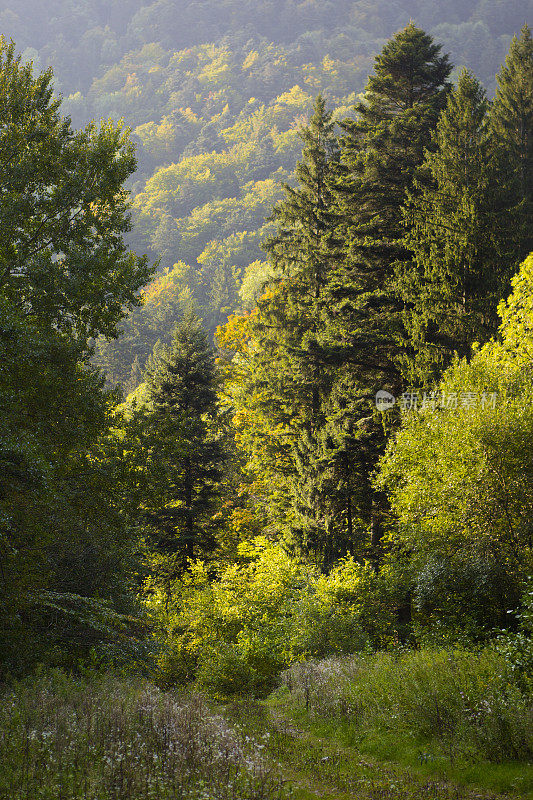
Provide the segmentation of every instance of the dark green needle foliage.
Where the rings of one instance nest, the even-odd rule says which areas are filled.
[[[463,71],[456,89],[450,97],[433,138],[433,150],[428,152],[422,175],[406,205],[405,216],[408,232],[404,242],[413,253],[413,261],[401,264],[398,269],[398,291],[407,306],[404,317],[412,352],[405,361],[405,375],[413,383],[424,383],[437,379],[456,353],[461,357],[469,354],[473,341],[485,342],[498,328],[497,307],[499,300],[509,288],[513,264],[507,243],[511,219],[507,213],[495,177],[495,166],[491,159],[491,147],[486,120],[488,105],[485,92],[471,73]]]
[[[266,396],[273,424],[289,425],[288,445],[294,470],[290,480],[292,500],[292,538],[307,552],[314,552],[318,561],[322,561],[328,547],[326,540],[331,519],[330,496],[321,489],[320,478],[324,466],[320,438],[325,422],[324,410],[332,378],[323,357],[319,343],[325,315],[325,289],[339,254],[339,245],[335,237],[337,224],[331,189],[332,170],[337,157],[337,146],[331,112],[327,111],[324,99],[318,96],[309,124],[299,132],[303,143],[302,159],[296,167],[297,187],[285,186],[286,198],[275,209],[273,217],[277,224],[276,234],[266,245],[279,280],[276,286],[260,304],[261,312],[256,328],[261,348],[259,358],[263,364],[262,372],[267,389]]]
[[[500,161],[499,181],[507,193],[506,202],[515,212],[515,218],[508,231],[516,250],[516,263],[520,263],[533,249],[533,227],[532,223],[533,207],[533,41],[530,28],[525,24],[519,37],[514,37],[506,60],[497,76],[497,90],[490,116],[491,126],[495,149]]]
[[[388,42],[378,56],[363,99],[355,108],[355,119],[347,119],[342,124],[340,163],[336,173],[335,196],[340,222],[338,232],[344,244],[344,252],[331,276],[328,288],[328,317],[321,341],[330,361],[341,371],[344,390],[339,386],[330,415],[330,437],[335,455],[333,460],[345,475],[343,486],[351,485],[359,516],[372,522],[374,542],[380,539],[381,529],[378,521],[381,501],[370,489],[370,475],[384,446],[384,429],[373,408],[373,397],[378,389],[386,388],[398,394],[401,389],[400,361],[402,352],[402,303],[394,289],[395,265],[409,257],[403,238],[405,233],[402,207],[431,139],[431,135],[449,92],[448,78],[451,68],[448,58],[428,35],[411,23]],[[349,482],[345,465],[348,441],[353,457]]]
[[[464,70],[440,120],[418,182],[405,207],[406,246],[413,251],[414,260],[398,266],[398,291],[406,306],[404,318],[408,333],[404,372],[410,382],[423,384],[437,380],[456,352],[460,357],[468,354],[474,342],[484,342],[497,332],[497,304],[510,290],[510,279],[533,245],[532,230],[533,46],[530,32],[526,25],[520,37],[513,40],[508,57],[498,77],[498,90],[494,103],[489,107],[483,88],[471,73]]]
[[[428,35],[411,23],[388,42],[378,56],[362,102],[355,107],[355,119],[344,120],[341,144],[341,164],[337,185],[337,201],[343,215],[346,254],[331,282],[332,311],[331,339],[345,346],[344,358],[355,367],[370,391],[387,380],[398,386],[399,334],[401,330],[401,305],[393,289],[394,264],[410,258],[405,246],[402,207],[428,146],[439,115],[445,105],[450,86],[447,80],[451,70],[448,58]]]
[[[205,331],[196,317],[188,315],[175,329],[171,347],[160,355],[159,364],[148,380],[151,410],[145,412],[146,420],[144,446],[148,455],[147,468],[150,489],[146,510],[150,533],[149,539],[160,558],[156,569],[166,586],[187,568],[187,560],[205,555],[215,547],[215,529],[212,520],[217,483],[221,476],[222,450],[213,428],[217,413],[217,402],[214,354]]]

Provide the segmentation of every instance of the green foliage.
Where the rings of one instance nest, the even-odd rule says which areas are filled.
[[[98,128],[93,124],[74,134],[68,121],[59,114],[60,101],[52,99],[52,74],[50,70],[34,78],[31,65],[23,65],[13,46],[0,39],[0,104],[5,122],[0,137],[2,180],[5,187],[1,210],[3,222],[0,244],[0,291],[12,304],[22,304],[26,314],[40,319],[47,325],[84,340],[97,334],[116,335],[116,323],[124,314],[123,308],[138,305],[137,290],[151,274],[146,259],[138,258],[127,250],[122,237],[130,230],[127,197],[121,186],[137,166],[125,131],[109,122]]]
[[[264,225],[258,208],[251,222],[244,183],[271,179],[281,168],[284,181],[292,171],[299,155],[296,126],[308,118],[314,94],[323,92],[333,104],[350,110],[385,39],[415,16],[419,23],[450,48],[454,61],[475,71],[489,89],[513,32],[528,18],[529,0],[511,0],[503,12],[500,0],[473,0],[459,9],[456,3],[414,3],[401,0],[390,7],[384,0],[374,5],[363,0],[326,5],[314,2],[301,5],[288,0],[259,7],[227,0],[222,4],[209,0],[191,8],[182,0],[129,0],[123,3],[88,0],[81,7],[69,0],[53,0],[44,7],[32,0],[23,0],[0,12],[0,28],[24,49],[24,58],[55,66],[57,92],[64,94],[64,106],[77,126],[102,117],[123,118],[134,130],[140,168],[133,189],[139,196],[139,226],[130,238],[134,247],[162,260],[163,270],[182,260],[197,270],[196,259],[211,239],[221,240],[238,231],[254,234]],[[130,324],[143,342],[137,346],[116,346],[99,351],[98,363],[128,390],[133,388],[130,371],[137,355],[142,369],[157,338],[143,322],[150,313],[135,312]],[[225,151],[229,160],[237,143],[246,153],[247,169],[240,169],[236,181],[198,180],[191,159],[209,160]],[[185,210],[176,215],[168,212],[168,192],[164,199],[152,183],[157,173],[184,164],[185,198],[177,185],[172,191]],[[209,281],[202,296],[196,297],[209,330],[213,332],[228,301],[212,292]],[[195,242],[183,242],[180,232],[184,226],[190,234],[198,210],[212,202],[204,190],[214,184],[217,206],[206,230],[200,230]],[[168,343],[180,311],[160,325],[159,337]],[[247,263],[233,262],[229,267],[244,267],[263,256],[254,254]],[[239,300],[231,298],[231,311],[238,310]],[[195,279],[186,285],[194,292]]]
[[[109,12],[112,23],[102,20],[105,12],[88,2],[81,26],[90,25],[83,36],[78,29],[59,41],[55,41],[69,17],[59,12],[46,50],[31,29],[24,31],[38,53],[57,64],[68,109],[79,122],[99,116],[124,117],[134,129],[140,168],[134,187],[137,225],[130,242],[161,260],[164,271],[180,260],[192,265],[186,284],[198,305],[198,312],[210,332],[241,306],[238,291],[247,266],[264,257],[258,250],[260,240],[272,233],[262,228],[267,211],[260,199],[263,182],[289,179],[299,155],[297,128],[310,119],[313,95],[320,91],[337,108],[336,119],[351,113],[377,53],[387,37],[407,23],[416,10],[404,0],[389,8],[383,1],[376,7],[363,0],[338,5],[329,17],[315,2],[304,8],[287,1],[257,9],[249,5],[246,10],[227,0],[222,11],[210,1],[192,9],[180,2],[139,3],[123,8],[121,25],[117,21],[117,8]],[[489,88],[513,32],[527,15],[516,9],[502,16],[495,0],[479,2],[457,11],[454,4],[440,5],[438,14],[433,3],[417,4],[416,19],[451,49],[456,61],[476,71]],[[132,314],[125,343],[98,349],[97,362],[128,391],[134,388],[130,371],[137,355],[142,369],[157,338],[167,342],[180,313],[161,323],[158,337],[142,322],[151,316],[149,309]],[[198,258],[213,240],[226,252],[213,268],[204,269]],[[254,243],[246,254],[240,250],[235,257],[225,244],[230,236],[246,233]],[[179,174],[179,181],[161,190],[160,178]],[[129,344],[131,331],[139,330],[140,345]],[[277,189],[270,202],[280,199]],[[480,17],[492,19],[489,27]],[[181,25],[176,26],[176,6]]]
[[[291,463],[289,478],[291,495],[291,531],[294,543],[323,563],[331,562],[337,536],[340,547],[341,531],[333,531],[335,510],[328,508],[328,496],[318,488],[320,472],[324,465],[321,450],[321,432],[325,424],[324,410],[331,378],[318,351],[318,340],[324,317],[324,292],[338,248],[334,239],[335,219],[331,189],[332,171],[337,149],[331,112],[327,111],[324,99],[318,96],[310,123],[298,133],[304,142],[302,157],[296,168],[297,187],[285,186],[285,199],[275,207],[273,217],[276,224],[275,235],[265,244],[275,273],[279,275],[275,289],[259,302],[259,313],[253,324],[257,345],[255,353],[254,373],[261,375],[266,414],[270,427],[284,426],[286,430],[281,443]]]
[[[398,361],[401,354],[401,304],[394,288],[394,264],[410,259],[404,240],[402,209],[422,161],[440,113],[445,106],[450,87],[448,80],[451,68],[448,58],[426,33],[411,23],[387,43],[377,58],[362,101],[356,107],[357,119],[342,122],[341,163],[338,177],[337,200],[343,215],[344,227],[342,235],[346,255],[340,262],[329,289],[332,315],[329,338],[339,345],[343,360],[353,364],[365,391],[385,385],[398,388]]]
[[[516,525],[520,531],[529,509],[529,488],[518,488],[518,451],[529,442],[527,410],[522,414],[516,392],[506,425],[495,434],[493,417],[471,428],[462,418],[472,404],[465,402],[457,417],[436,415],[430,432],[413,427],[405,461],[394,443],[388,449],[397,463],[398,482],[406,481],[414,498],[404,500],[412,516],[402,516],[397,503],[388,514],[386,479],[374,484],[371,477],[385,446],[391,421],[376,413],[372,395],[385,385],[399,395],[403,371],[437,374],[456,351],[467,352],[475,339],[485,340],[496,330],[495,307],[518,258],[505,232],[516,216],[504,195],[491,190],[498,162],[493,138],[489,142],[485,93],[471,73],[462,72],[457,89],[450,93],[448,60],[425,33],[411,24],[389,41],[378,58],[356,120],[344,121],[339,164],[330,115],[320,97],[309,125],[303,129],[303,158],[296,170],[297,183],[275,211],[276,235],[266,244],[275,273],[255,312],[231,319],[218,338],[229,354],[227,393],[234,408],[238,443],[247,457],[247,469],[256,475],[253,487],[276,531],[326,569],[346,551],[368,556],[368,529],[375,561],[392,545],[380,539],[399,513],[401,547],[411,547],[415,538],[427,543],[419,561],[413,558],[411,577],[403,581],[405,624],[413,597],[419,614],[418,635],[473,638],[502,620],[507,604],[517,602],[528,532],[514,542]],[[474,393],[489,415],[494,375],[504,376],[497,353],[489,349],[440,388],[448,395]],[[495,458],[502,448],[509,456],[503,500]],[[438,532],[429,536],[421,524],[422,497],[427,506],[428,525]],[[480,580],[485,588],[474,603],[469,587]],[[492,531],[498,529],[505,540],[503,561]],[[447,629],[437,634],[436,622],[446,617]],[[435,447],[442,460],[440,471],[432,461]],[[468,626],[458,621],[470,607]],[[483,546],[479,549],[478,528],[484,530]],[[434,543],[450,538],[442,552]],[[457,539],[466,540],[465,548],[457,551]]]
[[[406,304],[404,317],[410,345],[404,371],[411,383],[426,383],[438,377],[456,353],[461,356],[468,355],[473,342],[483,342],[495,334],[497,327],[496,309],[499,298],[507,292],[509,279],[516,270],[520,254],[510,248],[508,231],[515,219],[505,207],[501,191],[495,189],[496,171],[491,159],[492,142],[488,136],[486,115],[488,106],[485,93],[473,75],[464,71],[439,120],[433,139],[433,150],[427,153],[423,168],[424,177],[416,186],[406,206],[405,217],[409,227],[406,243],[413,253],[413,261],[405,262],[398,270],[399,279],[398,292]]]
[[[22,319],[4,302],[0,343],[3,367],[0,382],[0,398],[3,412],[0,427],[0,457],[2,462],[1,501],[2,621],[8,634],[2,643],[2,670],[12,670],[57,648],[58,659],[72,659],[104,639],[82,614],[65,616],[40,601],[46,591],[110,599],[115,610],[135,613],[132,601],[127,595],[132,583],[129,573],[135,569],[134,551],[136,538],[132,523],[135,512],[128,500],[129,478],[112,428],[115,423],[111,410],[117,399],[114,393],[102,392],[102,378],[87,366],[87,358],[74,343],[58,333]]]
[[[508,299],[502,301],[499,307],[499,312],[502,319],[501,331],[505,350],[510,363],[525,368],[530,366],[533,355],[533,344],[531,334],[531,321],[533,317],[533,253],[524,262],[512,282],[513,290]]]
[[[382,465],[379,485],[387,486],[398,525],[394,538],[407,546],[414,556],[416,592],[423,619],[422,626],[443,625],[444,618],[457,631],[467,617],[473,630],[489,629],[495,624],[505,627],[506,609],[517,605],[523,579],[531,568],[532,468],[531,460],[533,427],[527,307],[531,289],[531,259],[527,259],[514,282],[515,289],[503,307],[502,344],[492,342],[475,351],[471,361],[461,360],[449,369],[438,388],[438,396],[422,411],[407,416],[396,438],[390,443]]]
[[[362,520],[365,528],[372,527],[372,543],[377,546],[381,537],[384,500],[371,489],[370,476],[384,445],[384,429],[368,396],[386,386],[396,392],[399,388],[399,356],[401,352],[401,307],[393,287],[394,263],[407,257],[402,237],[401,209],[446,98],[449,86],[447,78],[451,69],[447,58],[427,34],[411,23],[389,40],[377,58],[362,100],[355,106],[356,118],[342,121],[339,163],[329,181],[337,216],[334,226],[338,245],[322,298],[324,312],[317,338],[321,348],[323,361],[337,368],[331,379],[329,403],[325,412],[328,425],[324,432],[324,457],[330,470],[330,485],[325,487],[327,494],[335,485],[341,505],[346,546],[353,550],[357,536],[355,519]]]
[[[8,635],[2,641],[1,675],[17,671],[38,659],[73,663],[95,645],[112,646],[112,625],[104,630],[96,618],[119,619],[120,613],[137,613],[130,591],[134,582],[136,535],[134,529],[135,512],[128,499],[129,475],[118,446],[113,410],[118,394],[103,389],[103,379],[90,364],[89,336],[114,335],[125,306],[138,305],[137,292],[150,273],[146,260],[129,253],[122,237],[129,229],[127,197],[121,186],[136,165],[125,131],[110,123],[73,133],[68,119],[60,117],[60,102],[52,98],[51,71],[34,76],[2,39],[0,43],[0,100],[3,110],[0,165],[6,190],[2,197],[4,221],[0,245],[0,356],[3,364],[0,379],[0,457],[1,467],[0,516],[1,618]]]
[[[524,691],[531,693],[533,669],[533,594],[531,577],[525,582],[525,588],[520,608],[514,615],[518,620],[520,629],[512,633],[508,632],[497,639],[495,645],[496,650],[505,658],[508,668],[511,672],[514,680],[520,684]],[[510,609],[509,614],[513,613]]]
[[[394,596],[385,580],[379,577],[369,565],[360,565],[349,558],[326,576],[287,554],[282,547],[259,538],[249,544],[243,543],[238,547],[238,560],[224,569],[215,581],[211,579],[205,565],[200,562],[195,565],[187,579],[175,584],[171,605],[166,603],[163,593],[152,593],[149,605],[151,613],[164,624],[169,636],[160,663],[162,679],[166,684],[195,679],[213,692],[227,695],[242,692],[260,694],[271,689],[277,681],[280,671],[293,662],[309,656],[318,657],[364,649],[371,645],[385,645],[394,639]]]
[[[185,318],[175,329],[171,347],[162,350],[152,372],[147,375],[147,405],[133,412],[132,427],[139,427],[139,435],[134,445],[144,483],[143,512],[148,524],[146,533],[148,545],[155,552],[151,567],[154,580],[170,589],[170,582],[187,569],[187,561],[215,548],[214,527],[210,522],[223,454],[216,433],[216,381],[213,350],[198,319],[191,315]]]
[[[282,669],[297,659],[387,646],[398,639],[441,642],[482,639],[516,607],[531,565],[532,467],[529,308],[531,264],[527,260],[503,311],[502,343],[477,347],[470,362],[456,360],[443,379],[439,391],[461,403],[425,403],[390,442],[378,480],[372,474],[400,415],[376,410],[373,395],[384,386],[399,396],[406,373],[423,383],[495,332],[495,306],[513,269],[531,247],[531,36],[527,26],[513,42],[491,107],[473,73],[464,70],[451,93],[449,61],[431,35],[404,19],[403,3],[294,3],[186,6],[165,0],[96,6],[89,0],[78,13],[81,81],[68,102],[75,113],[127,115],[139,146],[140,172],[133,187],[136,228],[132,229],[125,185],[136,165],[126,129],[109,121],[74,132],[53,97],[50,71],[36,76],[3,40],[0,46],[2,228],[0,239],[0,354],[6,367],[0,378],[0,500],[6,670],[36,658],[70,663],[97,645],[103,653],[135,626],[130,589],[142,586],[149,608],[169,639],[160,666],[166,683],[194,678],[219,693],[265,692]],[[486,68],[505,42],[492,43],[498,13],[485,0],[473,9],[446,3],[454,35],[493,45],[480,59]],[[219,335],[227,384],[220,402],[209,335],[241,303],[246,313],[231,317]],[[89,364],[94,341],[97,363],[132,393],[120,411],[112,411],[120,399]],[[148,247],[162,268],[141,296],[138,289],[149,278],[148,260],[129,253],[125,239]],[[376,56],[365,94],[356,96],[383,34],[401,27]],[[429,26],[439,21],[435,5],[423,2],[418,10]],[[57,29],[72,5],[54,1]],[[19,646],[27,629],[36,637],[32,655]],[[102,69],[91,63],[82,61],[92,48]],[[46,57],[42,43],[26,54]],[[305,146],[294,173],[299,138]],[[123,324],[123,342],[110,341]],[[74,52],[64,46],[63,67]],[[138,568],[142,555],[151,575]]]
[[[525,24],[519,37],[514,36],[505,62],[497,76],[498,86],[495,99],[491,112],[491,121],[493,132],[502,152],[503,164],[503,178],[514,201],[523,204],[521,218],[521,227],[518,240],[523,249],[523,256],[527,255],[533,247],[533,242],[526,220],[531,211],[533,188],[533,146],[530,133],[533,122],[533,41],[530,28]]]
[[[508,604],[516,603],[520,582],[530,563],[530,465],[528,457],[532,427],[530,399],[524,384],[518,397],[501,401],[496,409],[478,408],[448,412],[429,412],[414,417],[405,424],[384,460],[381,480],[389,486],[393,510],[399,521],[397,538],[409,546],[413,554],[417,582],[429,580],[428,569],[441,569],[446,577],[437,590],[438,582],[429,589],[441,597],[431,602],[436,619],[461,626],[465,615],[482,628],[504,623]],[[465,383],[448,381],[443,386],[443,390],[460,392]],[[482,394],[471,373],[466,375],[470,391]],[[476,571],[481,584],[488,595],[478,592],[479,583],[474,581]],[[453,577],[458,568],[465,577]]]
[[[365,742],[390,737],[399,738],[429,761],[445,758],[451,766],[458,764],[464,769],[467,764],[486,761],[498,763],[507,760],[529,762],[532,750],[530,697],[514,679],[502,655],[489,648],[478,652],[459,650],[422,650],[389,654],[385,653],[296,665],[283,678],[289,689],[291,707],[306,707],[316,718],[346,722],[351,738],[365,747]]]

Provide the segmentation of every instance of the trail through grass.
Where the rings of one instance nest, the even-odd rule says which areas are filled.
[[[420,763],[417,768],[413,765],[397,763],[370,755],[358,746],[346,744],[337,738],[338,732],[317,725],[304,713],[294,711],[289,702],[275,696],[264,702],[237,702],[227,707],[225,713],[230,721],[266,743],[266,752],[278,766],[285,781],[287,794],[296,800],[398,800],[505,800],[530,800],[532,793],[501,793],[473,786],[468,786],[440,776],[431,763]]]
[[[278,773],[264,755],[261,743],[235,729],[200,696],[184,692],[161,692],[153,685],[140,679],[125,680],[103,675],[87,680],[53,672],[40,678],[29,678],[3,692],[0,699],[0,800],[284,800],[283,787]]]
[[[404,732],[375,733],[375,738],[350,726],[349,716],[335,719],[317,716],[311,704],[300,706],[289,690],[282,688],[264,701],[241,700],[221,705],[186,691],[162,692],[146,681],[102,675],[76,678],[53,672],[40,677],[29,678],[2,691],[0,709],[0,800],[292,800],[480,800],[524,800],[533,796],[526,786],[533,787],[533,767],[525,763],[473,764],[474,772],[461,772],[458,765],[421,758]]]

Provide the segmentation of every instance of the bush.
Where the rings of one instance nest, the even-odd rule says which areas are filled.
[[[520,629],[516,632],[504,634],[497,639],[495,646],[496,650],[506,659],[507,670],[510,674],[511,680],[521,686],[524,690],[533,696],[533,579],[529,578],[523,595],[521,608],[516,614]]]
[[[193,680],[216,694],[250,693],[260,695],[272,690],[281,671],[294,662],[308,658],[357,652],[389,644],[394,638],[394,606],[385,582],[368,564],[362,565],[350,558],[343,561],[326,576],[286,554],[282,547],[258,538],[254,543],[240,546],[241,563],[228,566],[217,581],[211,582],[203,565],[198,563],[185,580],[175,584],[171,609],[166,610],[163,597],[154,594],[150,605],[168,631],[166,645],[160,661],[161,679],[166,686]]]

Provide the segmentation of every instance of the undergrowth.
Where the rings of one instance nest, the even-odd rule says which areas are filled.
[[[355,732],[379,730],[396,734],[408,734],[421,742],[434,742],[451,763],[458,758],[474,761],[483,759],[495,763],[510,760],[527,762],[533,760],[533,704],[530,691],[514,679],[503,656],[490,649],[475,653],[464,651],[408,651],[397,654],[385,653],[333,659],[296,665],[284,674],[283,680],[291,696],[291,703],[321,718],[346,720]]]
[[[251,800],[279,800],[283,795],[281,780],[262,754],[261,743],[245,736],[212,711],[202,697],[161,692],[150,684],[139,680],[129,681],[108,676],[75,679],[57,671],[42,677],[26,679],[2,693],[0,713],[0,799],[5,800],[228,800],[236,798]]]

